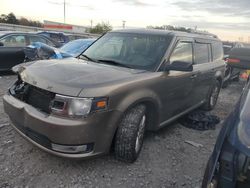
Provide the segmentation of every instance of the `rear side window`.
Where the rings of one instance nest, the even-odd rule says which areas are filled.
[[[51,33],[49,37],[56,41],[60,43],[62,43],[66,42],[64,37],[63,36],[63,35]]]
[[[175,48],[170,58],[170,63],[174,62],[175,61],[179,61],[183,62],[192,63],[193,61],[193,50],[192,43],[186,42],[179,42]]]
[[[50,46],[54,46],[53,43],[44,38],[40,36],[29,36],[30,41],[30,45],[31,44],[35,42],[40,42],[46,44]]]
[[[199,43],[195,43],[195,64],[200,64],[207,63],[211,61],[211,57],[210,52],[211,54],[210,45],[211,44]]]
[[[216,60],[222,60],[223,58],[223,54],[224,56],[223,51],[222,43],[220,42],[216,42],[212,43],[212,50],[213,58],[214,62]]]
[[[40,42],[46,44],[47,43],[46,40],[43,39],[43,38],[36,36],[29,36],[30,41],[30,45],[31,44],[35,42]]]

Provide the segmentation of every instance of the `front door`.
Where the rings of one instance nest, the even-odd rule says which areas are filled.
[[[166,87],[162,88],[161,99],[162,97],[163,106],[161,122],[168,120],[186,110],[191,107],[190,101],[193,96],[193,90],[196,77],[194,72],[173,71],[169,71],[169,73],[166,73],[164,80],[164,84],[162,84]],[[186,38],[184,39],[179,39],[176,44],[173,50],[167,63],[171,64],[175,61],[187,62],[188,63],[193,63],[194,58],[193,57],[193,40]]]

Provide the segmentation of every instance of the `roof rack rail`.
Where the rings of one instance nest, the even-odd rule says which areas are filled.
[[[218,36],[214,34],[210,33],[206,31],[201,31],[193,30],[189,30],[188,33],[197,34],[209,36],[214,38],[218,38]]]

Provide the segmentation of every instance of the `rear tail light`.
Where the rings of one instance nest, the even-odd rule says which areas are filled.
[[[235,58],[227,58],[227,62],[230,63],[240,63],[240,60]]]

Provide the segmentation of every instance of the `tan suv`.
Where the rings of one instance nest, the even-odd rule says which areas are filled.
[[[43,150],[58,156],[74,158],[83,158],[108,153],[113,143],[116,158],[126,161],[132,162],[136,160],[141,150],[145,130],[157,130],[167,125],[181,116],[199,107],[210,110],[215,106],[223,78],[225,66],[223,59],[222,42],[215,37],[207,35],[144,29],[146,30],[125,30],[109,32],[95,42],[77,59],[52,60],[42,61],[21,65],[15,68],[19,78],[4,97],[4,108],[12,121],[15,129],[28,140]]]

